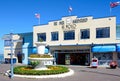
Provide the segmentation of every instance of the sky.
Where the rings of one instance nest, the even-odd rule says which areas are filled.
[[[39,19],[35,18],[35,13],[39,13],[40,15],[40,24],[46,24],[51,21],[56,20],[61,20],[62,17],[69,16],[69,5],[70,7],[71,5],[72,9],[71,15],[73,16],[82,17],[93,16],[93,18],[99,18],[112,16],[116,16],[116,23],[119,24],[120,24],[120,5],[116,7],[111,9],[111,15],[110,12],[110,2],[116,2],[119,0],[0,0],[0,38],[1,36],[0,43],[0,54],[3,53],[4,42],[3,42],[2,38],[4,34],[8,34],[12,32],[13,33],[20,33],[33,32],[33,27],[34,25],[38,25],[38,20]]]

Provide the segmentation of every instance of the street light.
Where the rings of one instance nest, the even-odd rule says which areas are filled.
[[[10,33],[10,44],[11,50],[10,48],[11,52],[11,56],[10,54],[11,60],[11,65],[10,70],[11,68],[11,73],[10,77],[13,78],[14,73],[13,72],[13,67],[14,69],[13,64],[13,33]]]
[[[11,53],[10,57],[11,61],[11,66],[10,67],[11,73],[10,78],[13,78],[14,74],[13,70],[14,66],[13,59],[13,53],[14,55],[13,50],[14,42],[22,42],[22,40],[13,40],[13,33],[11,33],[8,35],[3,36],[3,38],[1,39],[6,40],[10,40],[10,49]]]

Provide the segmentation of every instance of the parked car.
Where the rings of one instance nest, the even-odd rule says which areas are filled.
[[[109,67],[114,69],[118,66],[117,61],[111,61],[109,65],[111,66]]]

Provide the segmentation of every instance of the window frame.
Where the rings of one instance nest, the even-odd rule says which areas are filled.
[[[69,31],[64,31],[64,40],[75,40],[75,30],[71,30]]]
[[[46,41],[46,33],[37,33],[37,41],[39,42],[41,38],[43,41]]]
[[[96,28],[96,38],[110,38],[110,27],[103,27],[105,28],[101,27],[103,28]]]
[[[80,39],[90,39],[90,29],[81,29],[80,32]]]
[[[59,39],[59,35],[58,31],[54,32],[51,32],[51,41],[58,41]]]

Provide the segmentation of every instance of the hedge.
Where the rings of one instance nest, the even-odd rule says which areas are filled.
[[[51,69],[49,70],[35,70],[27,66],[18,66],[14,68],[14,74],[27,75],[46,75],[59,74],[64,73],[69,71],[70,70],[66,67],[62,66],[48,66],[47,65],[48,69]]]

